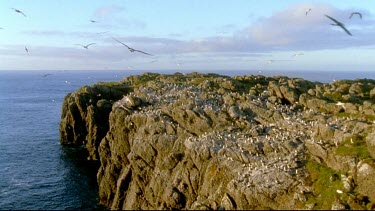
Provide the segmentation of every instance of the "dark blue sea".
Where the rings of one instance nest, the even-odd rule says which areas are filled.
[[[0,209],[41,209],[45,210],[78,209],[99,209],[97,192],[96,175],[80,155],[78,150],[61,146],[59,140],[59,125],[61,114],[61,107],[64,96],[68,93],[76,90],[83,85],[89,85],[101,81],[119,81],[125,76],[142,73],[142,71],[133,72],[111,71],[0,71]],[[208,71],[232,76],[237,75],[261,74],[266,76],[279,75],[286,75],[292,77],[299,77],[314,81],[329,82],[333,80],[363,78],[375,79],[375,72],[300,72],[266,71],[262,72],[254,71]],[[178,71],[170,71],[165,73],[173,73]]]

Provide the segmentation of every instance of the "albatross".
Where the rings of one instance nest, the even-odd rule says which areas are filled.
[[[97,43],[91,43],[86,45],[78,44],[74,44],[77,45],[78,45],[86,49],[88,49],[89,46],[96,44]]]
[[[331,17],[327,15],[325,15],[326,17],[330,19],[334,22],[336,22],[331,24],[331,25],[336,26],[338,26],[342,28],[348,35],[352,36],[352,35],[348,29],[346,29],[344,24]]]
[[[113,39],[126,47],[127,47],[130,52],[137,52],[152,56],[154,56],[150,54],[139,50],[137,50],[133,48],[132,48],[118,40],[112,37],[112,39]]]
[[[12,9],[16,12],[21,14],[25,16],[26,18],[26,15],[21,11],[17,9],[13,8],[10,9]]]
[[[362,19],[362,14],[358,12],[352,12],[350,16],[349,17],[350,20],[353,16],[353,15],[357,15],[361,18],[359,19]]]

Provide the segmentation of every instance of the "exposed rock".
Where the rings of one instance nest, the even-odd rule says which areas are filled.
[[[106,134],[109,128],[109,123],[108,118],[112,108],[113,101],[115,101],[131,90],[128,86],[120,83],[101,83],[91,86],[84,86],[74,93],[70,93],[65,96],[62,108],[62,113],[60,125],[60,137],[61,143],[65,145],[86,146],[89,159],[97,160],[98,156],[97,149],[101,140]]]
[[[154,73],[146,73],[142,75],[128,77],[118,84],[102,84],[85,87],[65,97],[63,106],[60,130],[62,143],[86,147],[90,159],[100,158],[100,167],[97,173],[100,203],[111,209],[241,209],[356,209],[370,207],[375,203],[374,159],[374,102],[371,93],[375,86],[374,81],[366,79],[353,81],[336,81],[331,84],[316,83],[287,77],[241,76],[232,77],[199,73],[163,75]]]

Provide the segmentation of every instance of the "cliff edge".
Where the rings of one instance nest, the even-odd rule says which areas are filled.
[[[178,73],[170,75],[146,73],[141,75],[127,77],[123,81],[112,83],[102,83],[83,87],[74,93],[68,94],[64,100],[60,125],[61,143],[86,148],[88,159],[100,162],[97,176],[99,188],[100,203],[111,209],[301,209],[375,209],[375,80],[361,79],[350,81],[337,81],[327,84],[280,76],[268,77],[251,75],[231,77],[214,74],[189,73],[185,75]]]

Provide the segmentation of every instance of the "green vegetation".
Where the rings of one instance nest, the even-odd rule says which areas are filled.
[[[111,87],[115,86],[124,85],[123,83],[119,82],[98,82],[97,85],[102,86],[107,86]]]
[[[335,114],[334,115],[341,118],[345,118],[350,117],[348,118],[358,119],[362,118],[366,120],[367,121],[371,122],[375,121],[375,115],[367,114],[366,114],[354,113],[356,114],[344,112],[340,112]]]
[[[340,196],[335,190],[343,190],[343,186],[340,177],[340,173],[335,171],[332,169],[311,159],[305,162],[306,168],[310,175],[311,180],[313,184],[311,185],[314,189],[314,197],[312,194],[308,194],[307,197],[308,199],[306,203],[307,204],[315,203],[316,205],[313,209],[331,209],[332,203]]]
[[[358,157],[362,159],[370,158],[371,157],[368,151],[366,142],[365,137],[367,136],[363,135],[359,135],[359,134],[348,138],[343,142],[340,144],[336,150],[336,154],[338,155],[345,156],[354,156]]]
[[[133,86],[137,87],[148,82],[149,81],[155,80],[156,78],[160,76],[160,74],[154,73],[145,73],[141,75],[130,76],[127,78],[126,78],[124,82],[128,82],[131,86]]]

